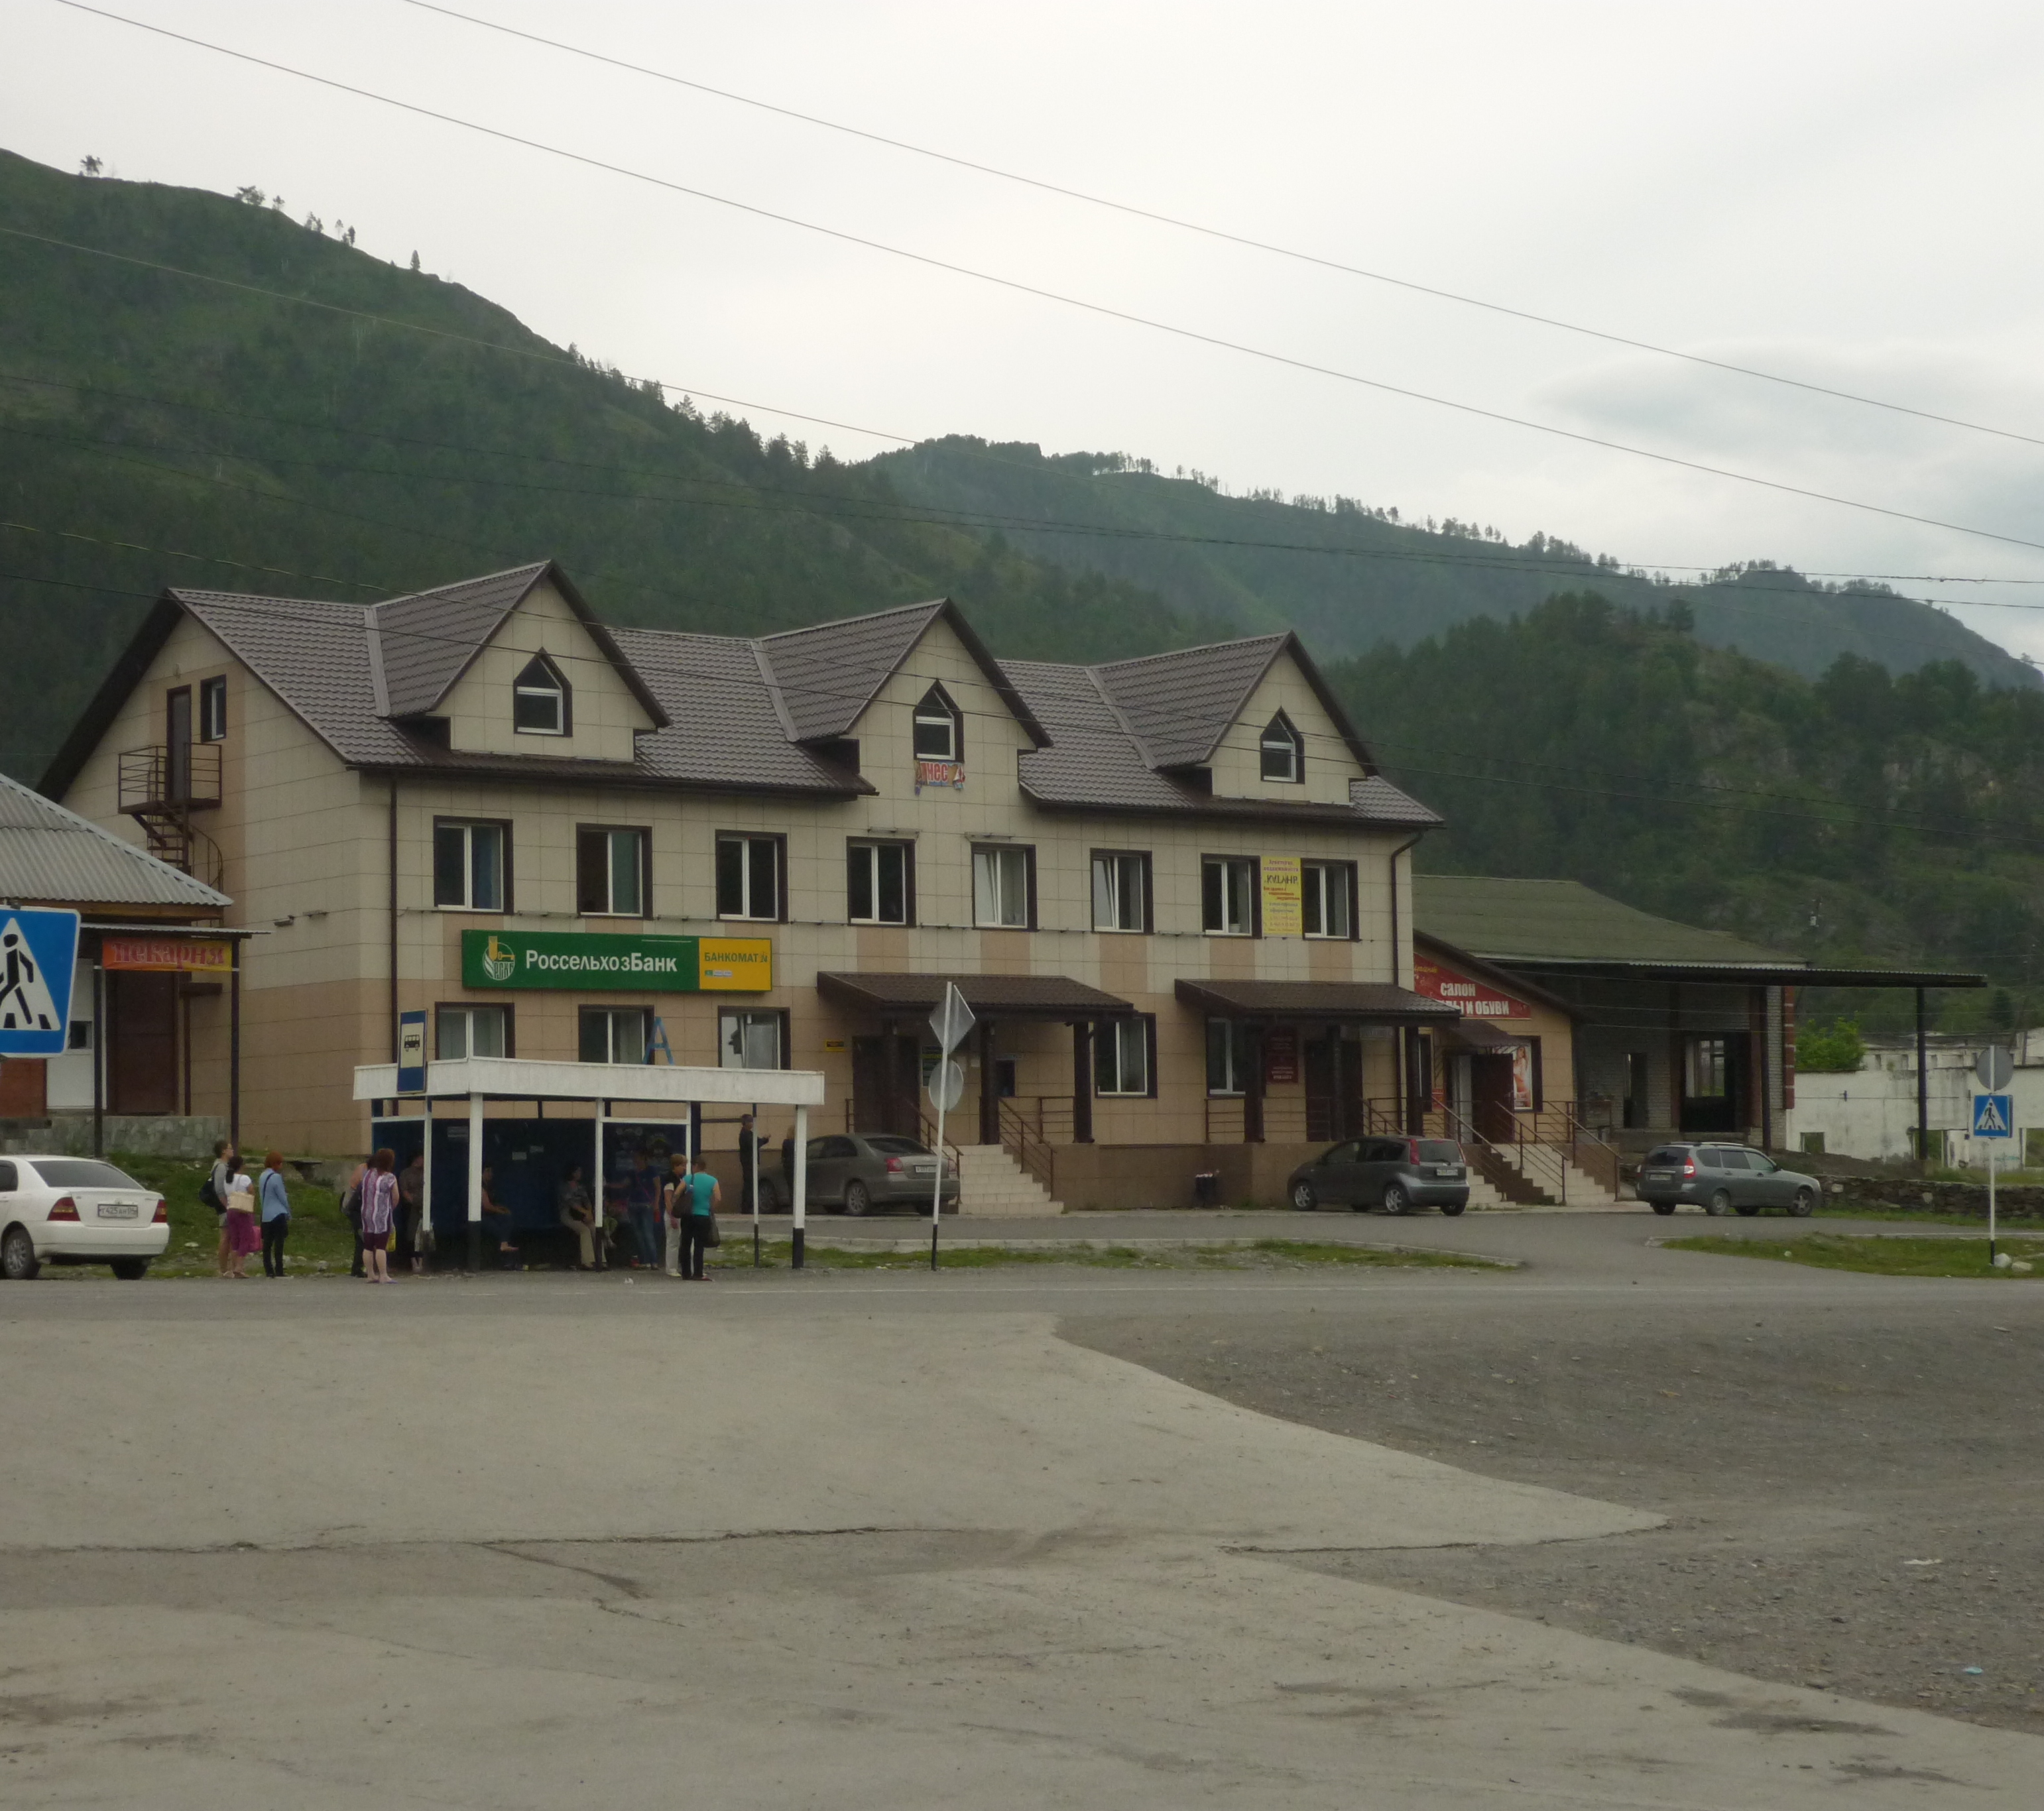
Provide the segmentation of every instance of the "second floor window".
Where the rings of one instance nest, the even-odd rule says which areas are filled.
[[[1258,864],[1255,857],[1208,856],[1202,858],[1203,928],[1208,934],[1252,935],[1254,927],[1254,900]]]
[[[1150,930],[1150,858],[1146,854],[1097,851],[1092,856],[1093,929],[1104,931],[1141,932]]]
[[[957,708],[941,685],[933,685],[915,708],[913,719],[913,754],[917,760],[955,762],[962,760],[961,720]]]
[[[206,742],[217,742],[224,740],[227,733],[227,681],[224,674],[202,681],[198,689],[198,740]]]
[[[1302,864],[1302,926],[1304,936],[1347,940],[1354,935],[1354,867],[1350,863],[1308,861]]]
[[[510,1007],[501,1005],[474,1006],[442,1004],[436,1010],[436,1061],[456,1061],[471,1057],[507,1057],[512,1054]]]
[[[577,911],[582,915],[645,916],[648,911],[650,834],[644,828],[613,829],[585,827],[577,831]]]
[[[912,845],[896,842],[852,842],[847,848],[847,918],[855,923],[906,925],[912,918]]]
[[[778,921],[782,917],[782,842],[778,836],[720,833],[717,840],[717,907],[719,917]]]
[[[571,693],[567,684],[551,661],[543,653],[535,656],[521,672],[514,683],[513,727],[517,732],[565,736],[571,732]]]
[[[509,876],[509,827],[502,823],[436,820],[434,830],[434,904],[437,907],[498,912],[508,909]]]
[[[978,846],[973,852],[974,923],[982,927],[1030,928],[1033,919],[1033,850],[1026,846]]]
[[[651,1015],[649,1008],[582,1007],[579,1012],[579,1059],[586,1063],[640,1064],[645,1063],[651,1036]]]

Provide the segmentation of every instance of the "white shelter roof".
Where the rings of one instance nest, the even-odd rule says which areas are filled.
[[[475,1097],[684,1105],[692,1103],[752,1106],[820,1107],[824,1100],[824,1078],[821,1072],[589,1063],[512,1058],[471,1057],[428,1064],[426,1093],[432,1099]],[[358,1101],[394,1098],[399,1094],[395,1064],[357,1066],[352,1096]]]

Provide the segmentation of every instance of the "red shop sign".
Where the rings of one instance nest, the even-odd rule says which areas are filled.
[[[1458,1007],[1466,1017],[1475,1019],[1524,1019],[1531,1017],[1531,1009],[1525,1002],[1500,992],[1416,953],[1414,964],[1416,991],[1424,996]]]

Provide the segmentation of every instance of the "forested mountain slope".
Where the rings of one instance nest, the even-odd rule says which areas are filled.
[[[0,227],[121,253],[130,263],[0,235],[0,768],[32,780],[156,590],[168,582],[367,600],[551,554],[609,619],[628,623],[759,633],[947,593],[967,607],[998,652],[1101,659],[1212,639],[1228,626],[1182,615],[1132,583],[1058,569],[972,532],[905,517],[883,474],[820,459],[724,418],[705,419],[544,343],[502,309],[455,286],[392,267],[265,208],[199,191],[69,176],[0,152]],[[251,286],[240,290],[149,269],[164,263]],[[252,292],[274,290],[332,305],[328,311]]]
[[[1843,656],[1817,681],[1695,641],[1680,617],[1631,612],[1596,596],[1562,595],[1511,623],[1474,620],[1403,650],[1389,646],[1328,670],[1388,773],[1450,820],[1420,846],[1423,865],[1449,871],[1576,878],[1652,911],[1728,930],[1771,946],[1836,962],[1932,963],[1988,973],[2004,992],[1943,996],[1948,1024],[1995,1015],[2033,1024],[2044,1009],[2044,692],[1988,689],[1956,662],[1893,678],[1878,664]],[[1914,1005],[1905,994],[1854,1003],[1869,1024],[1896,1023]]]
[[[1045,455],[1034,445],[995,444],[955,435],[878,459],[903,497],[930,505],[979,512],[1025,550],[1071,568],[1097,571],[1154,589],[1181,607],[1220,615],[1249,631],[1294,627],[1326,656],[1359,653],[1385,639],[1403,647],[1470,618],[1518,614],[1557,592],[1589,585],[1620,604],[1658,609],[1676,597],[1689,605],[1700,640],[1739,649],[1813,677],[1846,653],[1906,671],[1938,660],[1957,660],[1993,685],[2037,686],[2038,673],[1946,614],[1877,585],[1828,589],[1788,570],[1762,565],[1708,583],[1666,587],[1544,535],[1517,547],[1471,524],[1415,525],[1348,499],[1226,495],[1199,477],[1167,477],[1119,455]],[[1029,520],[1070,525],[1058,530],[1030,530]]]

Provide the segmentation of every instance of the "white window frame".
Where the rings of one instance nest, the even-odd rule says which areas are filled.
[[[1302,862],[1302,934],[1308,939],[1351,941],[1356,934],[1355,896],[1357,877],[1354,865],[1345,861],[1308,861]],[[1339,881],[1338,896],[1342,905],[1340,928],[1331,927],[1328,907],[1331,882]],[[1312,928],[1312,921],[1317,919],[1320,928]]]
[[[509,1004],[473,1004],[448,1003],[437,1005],[435,1017],[435,1061],[459,1061],[471,1056],[509,1057],[514,1050],[513,1009]],[[476,1030],[478,1024],[493,1024],[498,1028],[494,1035],[482,1041],[496,1044],[495,1049],[478,1049]]]
[[[1097,1095],[1106,1098],[1148,1098],[1152,1093],[1151,1069],[1154,1020],[1147,1015],[1097,1022],[1095,1027],[1094,1090]]]
[[[789,1027],[786,1011],[778,1009],[724,1008],[719,1011],[719,1061],[722,1068],[753,1070],[786,1069],[789,1060]],[[753,1061],[754,1057],[770,1053],[771,1061]],[[770,1053],[764,1049],[765,1041],[770,1036]]]
[[[578,1060],[633,1066],[645,1064],[652,1046],[652,1012],[649,1007],[582,1005],[578,1011]],[[604,1021],[605,1055],[597,1058],[586,1054],[586,1029],[598,1016]],[[640,1026],[640,1049],[637,1056],[620,1056],[620,1027],[636,1019]]]
[[[1266,782],[1293,784],[1303,782],[1304,773],[1304,752],[1303,738],[1285,712],[1280,710],[1264,728],[1259,739],[1259,770],[1261,778]],[[1281,749],[1284,772],[1271,772],[1273,755]]]
[[[974,844],[972,850],[974,922],[980,928],[1032,929],[1031,905],[1033,849],[1027,845]],[[1020,911],[1020,917],[1007,915],[1012,911]]]
[[[716,904],[719,919],[735,921],[780,922],[785,915],[786,884],[785,839],[774,833],[720,832],[717,835]],[[761,903],[755,899],[755,867],[753,847],[763,842],[772,849],[774,898],[766,911],[757,909]],[[724,894],[722,870],[724,847],[735,843],[743,850],[740,859],[740,909],[726,910]]]
[[[541,651],[533,656],[514,680],[513,720],[513,733],[561,737],[571,734],[571,692],[567,681],[550,656]],[[551,725],[520,722],[521,705],[528,700],[549,700],[553,708]],[[536,668],[545,675],[548,683],[534,684],[530,678]]]
[[[218,675],[200,681],[198,688],[197,739],[204,744],[225,741],[227,733],[227,680],[225,675]]]
[[[853,924],[905,926],[914,923],[913,843],[897,840],[855,838],[848,841],[847,865],[847,921]],[[900,860],[901,915],[891,917],[882,915],[883,857],[889,854]],[[865,882],[870,911],[863,915],[855,909],[857,894],[854,871],[863,865],[866,870]]]
[[[912,749],[913,759],[920,761],[962,762],[962,721],[959,709],[941,684],[934,684],[914,707],[912,719]],[[944,748],[942,752],[924,748],[924,730],[943,724]]]
[[[1146,933],[1151,926],[1151,861],[1146,852],[1095,850],[1091,856],[1093,928],[1097,932],[1124,934]]]
[[[1247,1070],[1253,1054],[1248,1049],[1243,1027],[1237,1020],[1210,1017],[1206,1022],[1206,1055],[1207,1093],[1212,1098],[1242,1098],[1247,1093]],[[1216,1084],[1216,1055],[1222,1073],[1220,1086]]]
[[[509,911],[511,873],[511,826],[503,820],[434,819],[432,871],[434,904],[436,910],[500,913]],[[462,842],[463,896],[458,900],[443,899],[440,893],[440,854],[443,837],[458,834]],[[477,842],[478,832],[486,832],[495,839],[495,901],[478,900]]]
[[[1202,927],[1205,935],[1253,937],[1257,930],[1256,896],[1259,881],[1259,859],[1254,856],[1204,855],[1201,858]],[[1221,869],[1220,923],[1207,922],[1207,877],[1209,869],[1217,867]],[[1247,877],[1239,886],[1239,898],[1231,902],[1231,877],[1245,874]],[[1239,907],[1239,921],[1230,921],[1228,907],[1231,902]]]

